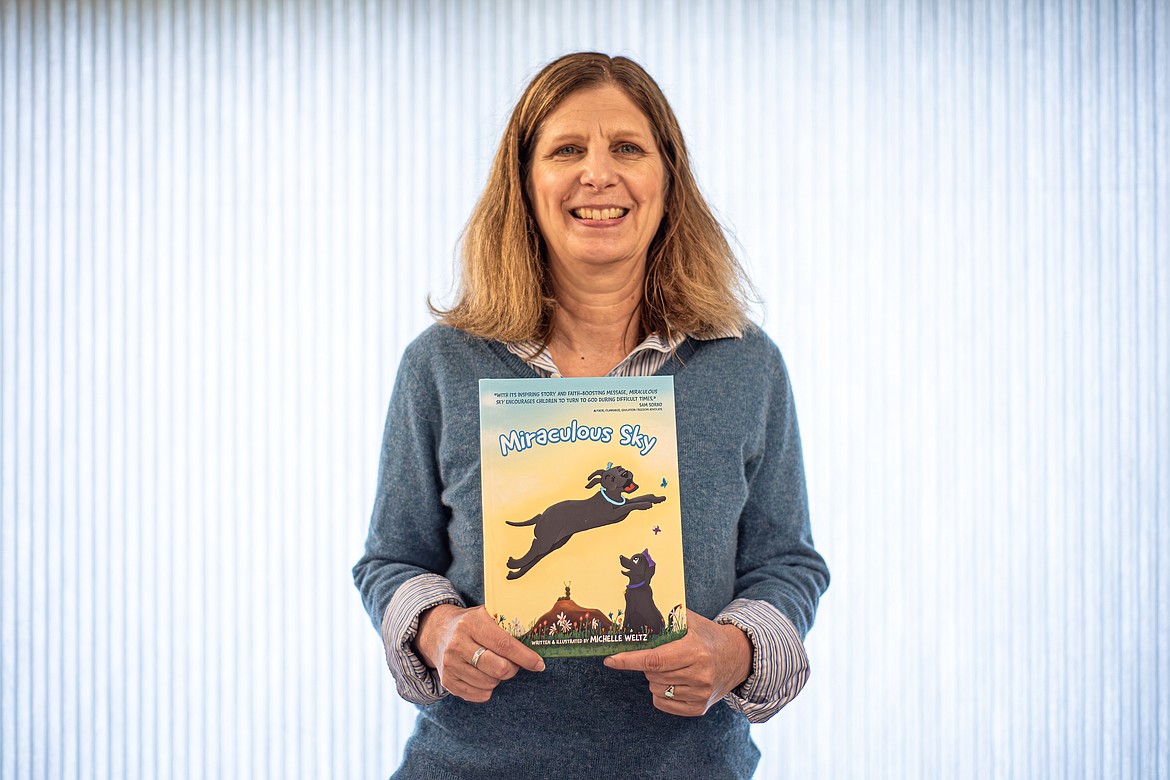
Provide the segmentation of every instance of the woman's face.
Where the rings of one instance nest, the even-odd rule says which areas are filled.
[[[528,184],[528,194],[552,264],[598,266],[632,262],[645,265],[648,248],[663,218],[666,181],[665,167],[647,118],[620,89],[611,86],[581,91],[570,96],[548,117],[535,143]]]

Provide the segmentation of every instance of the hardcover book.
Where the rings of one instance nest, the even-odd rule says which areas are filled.
[[[596,656],[657,646],[686,634],[686,614],[673,377],[480,380],[480,401],[485,603],[499,625],[544,657]]]

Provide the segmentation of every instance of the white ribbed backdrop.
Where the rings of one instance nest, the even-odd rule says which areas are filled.
[[[0,453],[0,776],[23,778],[381,778],[392,773],[414,715],[397,697],[350,575],[366,533],[386,405],[401,350],[428,322],[425,295],[449,296],[454,248],[521,85],[554,55],[583,48],[633,55],[659,80],[686,130],[699,180],[761,288],[763,322],[789,361],[804,437],[814,533],[834,576],[807,644],[814,672],[803,695],[754,735],[764,752],[759,778],[1170,778],[1170,8],[1156,0],[869,2],[226,2],[2,2]]]

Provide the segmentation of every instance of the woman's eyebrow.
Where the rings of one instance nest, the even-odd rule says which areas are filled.
[[[570,141],[577,141],[587,136],[586,133],[567,131],[562,131],[554,134],[542,135],[539,140],[539,143],[553,143],[558,144]]]
[[[578,141],[589,137],[592,133],[582,130],[563,130],[541,137],[539,143],[562,143],[566,141]],[[619,127],[611,129],[602,128],[602,134],[607,138],[632,138],[642,140],[650,139],[652,135],[646,133],[645,131],[630,127]]]

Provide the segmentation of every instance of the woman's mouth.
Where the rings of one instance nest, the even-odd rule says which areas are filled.
[[[629,209],[615,207],[598,209],[585,207],[571,210],[571,214],[579,219],[591,221],[600,221],[624,217],[628,213]]]

